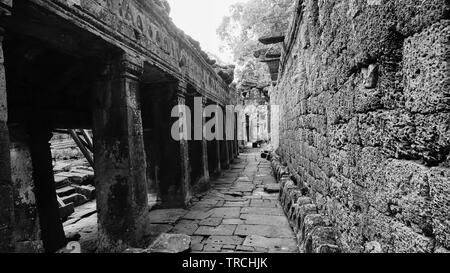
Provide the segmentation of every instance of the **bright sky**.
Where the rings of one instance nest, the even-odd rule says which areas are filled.
[[[171,7],[171,16],[175,24],[187,34],[199,41],[203,49],[208,52],[212,53],[219,57],[223,62],[232,63],[232,57],[230,52],[225,52],[220,50],[221,43],[216,31],[222,21],[222,17],[229,15],[229,9],[232,4],[239,2],[245,2],[248,0],[167,0]]]

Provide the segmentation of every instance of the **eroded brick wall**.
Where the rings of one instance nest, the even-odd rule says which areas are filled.
[[[301,0],[299,4],[300,16],[296,24],[292,24],[288,42],[293,48],[286,53],[284,66],[271,102],[280,106],[280,145],[278,152],[294,175],[299,187],[308,189],[322,213],[330,218],[338,234],[342,250],[348,252],[380,251],[385,252],[438,252],[450,249],[450,90],[449,82],[450,32],[449,0],[382,0],[378,1],[356,0]]]

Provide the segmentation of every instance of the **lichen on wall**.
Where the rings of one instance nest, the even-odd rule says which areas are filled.
[[[418,1],[408,0],[401,1],[387,0],[378,1],[346,0],[300,0],[297,13],[288,33],[277,86],[271,97],[271,104],[280,105],[279,146],[278,152],[296,177],[298,187],[308,189],[322,213],[330,218],[338,234],[342,250],[348,252],[370,252],[375,248],[383,252],[433,252],[450,249],[450,210],[448,202],[450,198],[450,119],[449,84],[450,26],[449,7],[445,0]]]

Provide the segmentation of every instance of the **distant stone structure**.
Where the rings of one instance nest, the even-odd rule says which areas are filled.
[[[321,225],[332,227],[340,250],[346,252],[448,252],[450,248],[450,70],[449,66],[450,46],[450,19],[449,2],[444,0],[416,1],[411,0],[399,1],[393,0],[371,1],[336,0],[325,1],[311,0],[298,0],[295,15],[284,43],[277,85],[271,96],[271,104],[280,105],[278,134],[280,143],[277,152],[287,167],[285,179],[292,179],[292,184],[286,182],[285,194],[291,194],[293,202],[302,201],[292,190],[297,189],[301,197],[308,197],[307,202],[315,204],[314,214],[320,213],[325,219]],[[295,207],[305,207],[294,202]]]
[[[239,80],[237,84],[237,89],[244,110],[238,122],[241,122],[241,138],[245,144],[250,142],[256,145],[259,143],[269,141],[270,137],[270,119],[269,96],[269,91],[273,88],[271,85],[270,80],[264,78],[264,77],[255,65],[255,63],[249,63],[249,67],[245,67],[242,77]]]

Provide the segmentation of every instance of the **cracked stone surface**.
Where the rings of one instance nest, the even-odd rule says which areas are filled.
[[[298,252],[297,240],[279,203],[277,192],[268,192],[264,189],[277,189],[278,185],[271,173],[270,164],[264,159],[260,158],[260,153],[255,149],[240,155],[231,166],[229,170],[225,170],[220,177],[211,180],[211,191],[195,196],[198,201],[190,206],[187,210],[157,210],[152,212],[152,216],[157,216],[151,222],[161,224],[169,223],[174,227],[168,233],[190,235],[192,241],[191,252],[209,253],[214,252],[250,252],[261,253]]]

